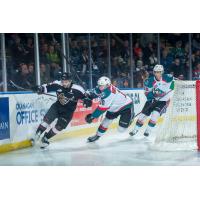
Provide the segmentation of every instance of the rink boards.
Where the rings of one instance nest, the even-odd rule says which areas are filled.
[[[43,95],[39,95],[29,92],[10,92],[8,93],[0,93],[0,153],[31,146],[30,139],[33,134],[34,134],[37,127],[43,118],[43,117],[53,102],[54,103],[56,100],[56,98]],[[73,119],[66,129],[63,133],[56,136],[53,140],[60,140],[69,137],[79,137],[85,135],[89,135],[94,134],[97,128],[101,121],[103,116],[96,120],[91,124],[87,124],[84,119],[87,114],[92,112],[98,105],[98,101],[96,100],[91,108],[84,108],[80,101],[74,114]],[[135,114],[140,112],[146,100],[143,89],[128,89],[122,91],[131,96],[134,101],[134,106]],[[117,120],[115,120],[110,128],[115,129],[117,126]]]

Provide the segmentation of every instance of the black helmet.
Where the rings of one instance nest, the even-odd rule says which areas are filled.
[[[66,72],[64,72],[61,77],[61,80],[72,80],[72,75],[70,73]]]

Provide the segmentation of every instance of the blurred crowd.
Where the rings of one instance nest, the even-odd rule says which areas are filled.
[[[133,77],[134,88],[142,88],[145,79],[152,75],[153,66],[158,63],[157,34],[149,34],[133,34],[133,49],[130,48],[129,34],[110,34],[110,49],[111,75],[112,83],[120,88],[130,88],[131,77]],[[70,64],[71,71],[75,71],[82,81],[85,82],[86,87],[89,87],[89,81],[91,76],[90,71],[92,71],[92,76],[93,86],[95,86],[97,80],[100,76],[104,75],[108,76],[109,71],[108,66],[109,61],[108,54],[108,43],[107,34],[91,34],[91,61],[89,54],[88,34],[69,34],[69,48],[68,57]],[[13,82],[22,87],[28,89],[32,88],[36,83],[35,77],[34,50],[34,41],[33,34],[5,34],[6,40],[6,55],[8,80],[12,80]],[[190,79],[189,56],[189,51],[188,34],[160,34],[160,62],[164,67],[166,73],[171,73],[177,78],[184,80]],[[41,34],[39,36],[40,77],[41,79],[41,84],[59,79],[60,75],[63,70],[61,47],[61,34]],[[200,79],[200,34],[192,34],[192,79],[195,80]],[[133,54],[133,74],[131,74],[130,66],[131,60],[130,61],[131,50]],[[13,90],[12,86],[9,85],[8,89]]]

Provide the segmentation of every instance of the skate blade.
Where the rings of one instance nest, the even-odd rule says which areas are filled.
[[[39,141],[35,141],[34,139],[30,139],[30,141],[32,145],[32,147],[38,147],[39,143]]]
[[[86,143],[95,143],[95,141],[91,141],[87,140]]]

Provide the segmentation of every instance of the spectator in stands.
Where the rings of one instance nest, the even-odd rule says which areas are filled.
[[[58,38],[55,36],[58,34],[50,33],[51,41],[51,46],[52,44],[55,48],[56,50],[56,45],[59,45]]]
[[[106,59],[107,57],[107,43],[106,39],[102,39],[100,43],[99,56],[100,57]]]
[[[88,54],[88,50],[87,49],[83,49],[82,52],[80,60],[81,66],[81,76],[85,76],[87,71],[89,70],[88,67],[89,61]]]
[[[184,78],[187,80],[191,79],[190,76],[190,67],[189,60],[187,60],[184,66]],[[192,66],[193,66],[193,65],[192,64]]]
[[[98,45],[96,40],[94,40],[91,42],[91,46],[92,56],[95,62],[97,62],[98,58]]]
[[[137,84],[137,88],[143,88],[143,83],[139,82]]]
[[[31,38],[27,38],[27,43],[25,47],[26,53],[27,51],[26,56],[26,61],[27,63],[32,62],[34,62],[34,50],[33,39]]]
[[[175,46],[176,42],[181,40],[181,34],[179,33],[171,33],[166,35],[168,35],[167,41],[168,40],[169,43],[173,46]]]
[[[162,52],[161,57],[160,64],[164,66],[164,69],[166,73],[169,73],[169,69],[172,63],[173,59],[171,55],[170,55],[168,50],[166,47]]]
[[[192,64],[193,66],[197,65],[200,61],[200,50],[196,50],[194,53],[193,55],[192,53]]]
[[[97,55],[98,61],[98,66],[101,73],[103,74],[107,72],[107,55],[108,57],[107,50],[107,41],[105,39],[101,39],[99,44],[98,53],[98,57]]]
[[[35,85],[35,74],[34,67],[34,63],[29,63],[28,65],[29,77],[30,83],[33,85]]]
[[[188,41],[185,45],[183,50],[184,54],[181,61],[183,65],[185,65],[187,60],[188,60],[189,56],[189,44]]]
[[[116,79],[112,79],[111,83],[113,84],[111,85],[115,85],[113,86],[118,87],[118,84]]]
[[[22,62],[25,62],[26,60],[27,51],[26,50],[24,46],[21,42],[21,40],[19,36],[16,36],[14,43],[11,48],[11,53],[13,60],[15,68],[16,69],[18,65]]]
[[[138,88],[141,84],[142,86],[140,87],[144,87],[143,86],[144,81],[149,77],[149,73],[146,71],[148,70],[142,69],[140,70],[136,72],[135,71],[134,77],[134,81],[136,84]]]
[[[167,48],[165,42],[161,41],[160,42],[160,51],[161,53]]]
[[[143,51],[142,50],[138,52],[138,54],[135,59],[136,59],[136,64],[139,60],[140,62],[141,60],[144,65],[148,64],[144,62],[144,58]]]
[[[179,80],[185,80],[185,78],[183,74],[180,74],[178,77]]]
[[[74,39],[71,43],[70,52],[71,57],[74,59],[78,58],[80,55],[80,49],[78,45],[78,42],[75,40]]]
[[[116,41],[113,37],[111,40],[110,53],[111,51],[111,58],[119,57],[120,55],[119,47],[116,45]]]
[[[128,80],[129,79],[125,79],[123,82],[123,88],[130,88],[130,84]]]
[[[153,33],[142,33],[140,37],[140,43],[143,48],[147,46],[148,44],[148,43],[152,42],[153,44],[155,41],[155,37]]]
[[[50,78],[53,80],[59,80],[60,78],[60,73],[62,73],[62,69],[60,65],[56,63],[51,63],[51,65],[49,67],[50,74]],[[48,66],[47,64],[46,66]],[[48,70],[48,67],[47,68]]]
[[[137,42],[134,44],[133,51],[135,57],[139,57],[139,53],[143,50],[142,49],[140,46],[139,42]]]
[[[121,51],[121,56],[124,62],[127,63],[130,56],[130,52],[129,41],[127,40],[125,40],[123,46],[122,50]]]
[[[40,46],[44,46],[42,45],[47,44],[46,38],[45,38],[44,34],[39,34],[39,42]]]
[[[8,45],[8,47],[10,50],[15,43],[16,38],[19,37],[18,34],[14,33],[10,34],[12,35],[6,34],[5,36],[6,38],[5,39]]]
[[[155,51],[153,47],[153,43],[151,42],[149,42],[147,47],[145,47],[143,52],[144,54],[144,62],[147,63],[149,62],[149,57],[154,53],[155,55]]]
[[[50,76],[52,79],[57,80],[57,79],[59,76],[60,70],[61,72],[60,61],[60,57],[58,52],[56,51],[55,50],[54,46],[52,45],[50,45],[48,49],[48,51],[46,55],[47,55],[47,59],[50,66]],[[43,63],[46,64],[47,66],[47,63]]]
[[[53,63],[60,64],[60,60],[58,52],[56,52],[54,46],[50,45],[52,46],[49,46],[47,54],[47,58],[49,62],[49,63]]]
[[[82,40],[82,48],[88,48],[88,41],[86,40]]]
[[[42,63],[40,65],[40,70],[41,84],[44,84],[50,82],[50,74],[49,65],[46,65]]]
[[[113,59],[112,57],[111,68],[111,72],[112,76],[117,77],[117,76],[120,71],[119,67],[118,58],[114,57]]]
[[[148,70],[153,71],[153,67],[157,64],[158,64],[158,60],[154,52],[153,51],[149,58],[147,65],[148,65]]]
[[[193,80],[200,80],[200,62],[198,63],[197,64],[194,70],[193,71]]]
[[[124,81],[127,79],[128,75],[127,73],[121,72],[122,73],[118,73],[118,77],[116,79],[117,83],[119,88],[123,88],[124,84]]]
[[[21,63],[20,66],[19,70],[16,74],[15,76],[15,80],[14,80],[16,84],[26,89],[30,89],[34,86],[31,84],[30,77],[28,67],[25,63]]]
[[[42,44],[40,51],[40,62],[45,64],[49,63],[48,56],[47,58],[48,48],[49,48],[47,43],[43,43],[45,44]]]
[[[193,35],[192,46],[194,51],[200,50],[200,34],[198,33],[199,34],[195,34]]]
[[[148,65],[145,65],[144,61],[143,60],[143,52],[141,51],[136,59],[136,71],[139,71],[143,69],[147,69],[148,67]]]
[[[173,48],[171,53],[172,53],[173,58],[179,58],[181,63],[183,58],[184,60],[184,49],[182,47],[182,41],[177,41],[176,44],[177,45]]]
[[[173,72],[174,76],[177,77],[180,75],[184,74],[184,69],[182,64],[181,63],[179,58],[177,58],[173,61],[175,62],[171,65],[170,69],[170,73]]]
[[[139,60],[136,62],[136,71],[138,72],[145,69],[145,66],[143,65],[143,61]]]

